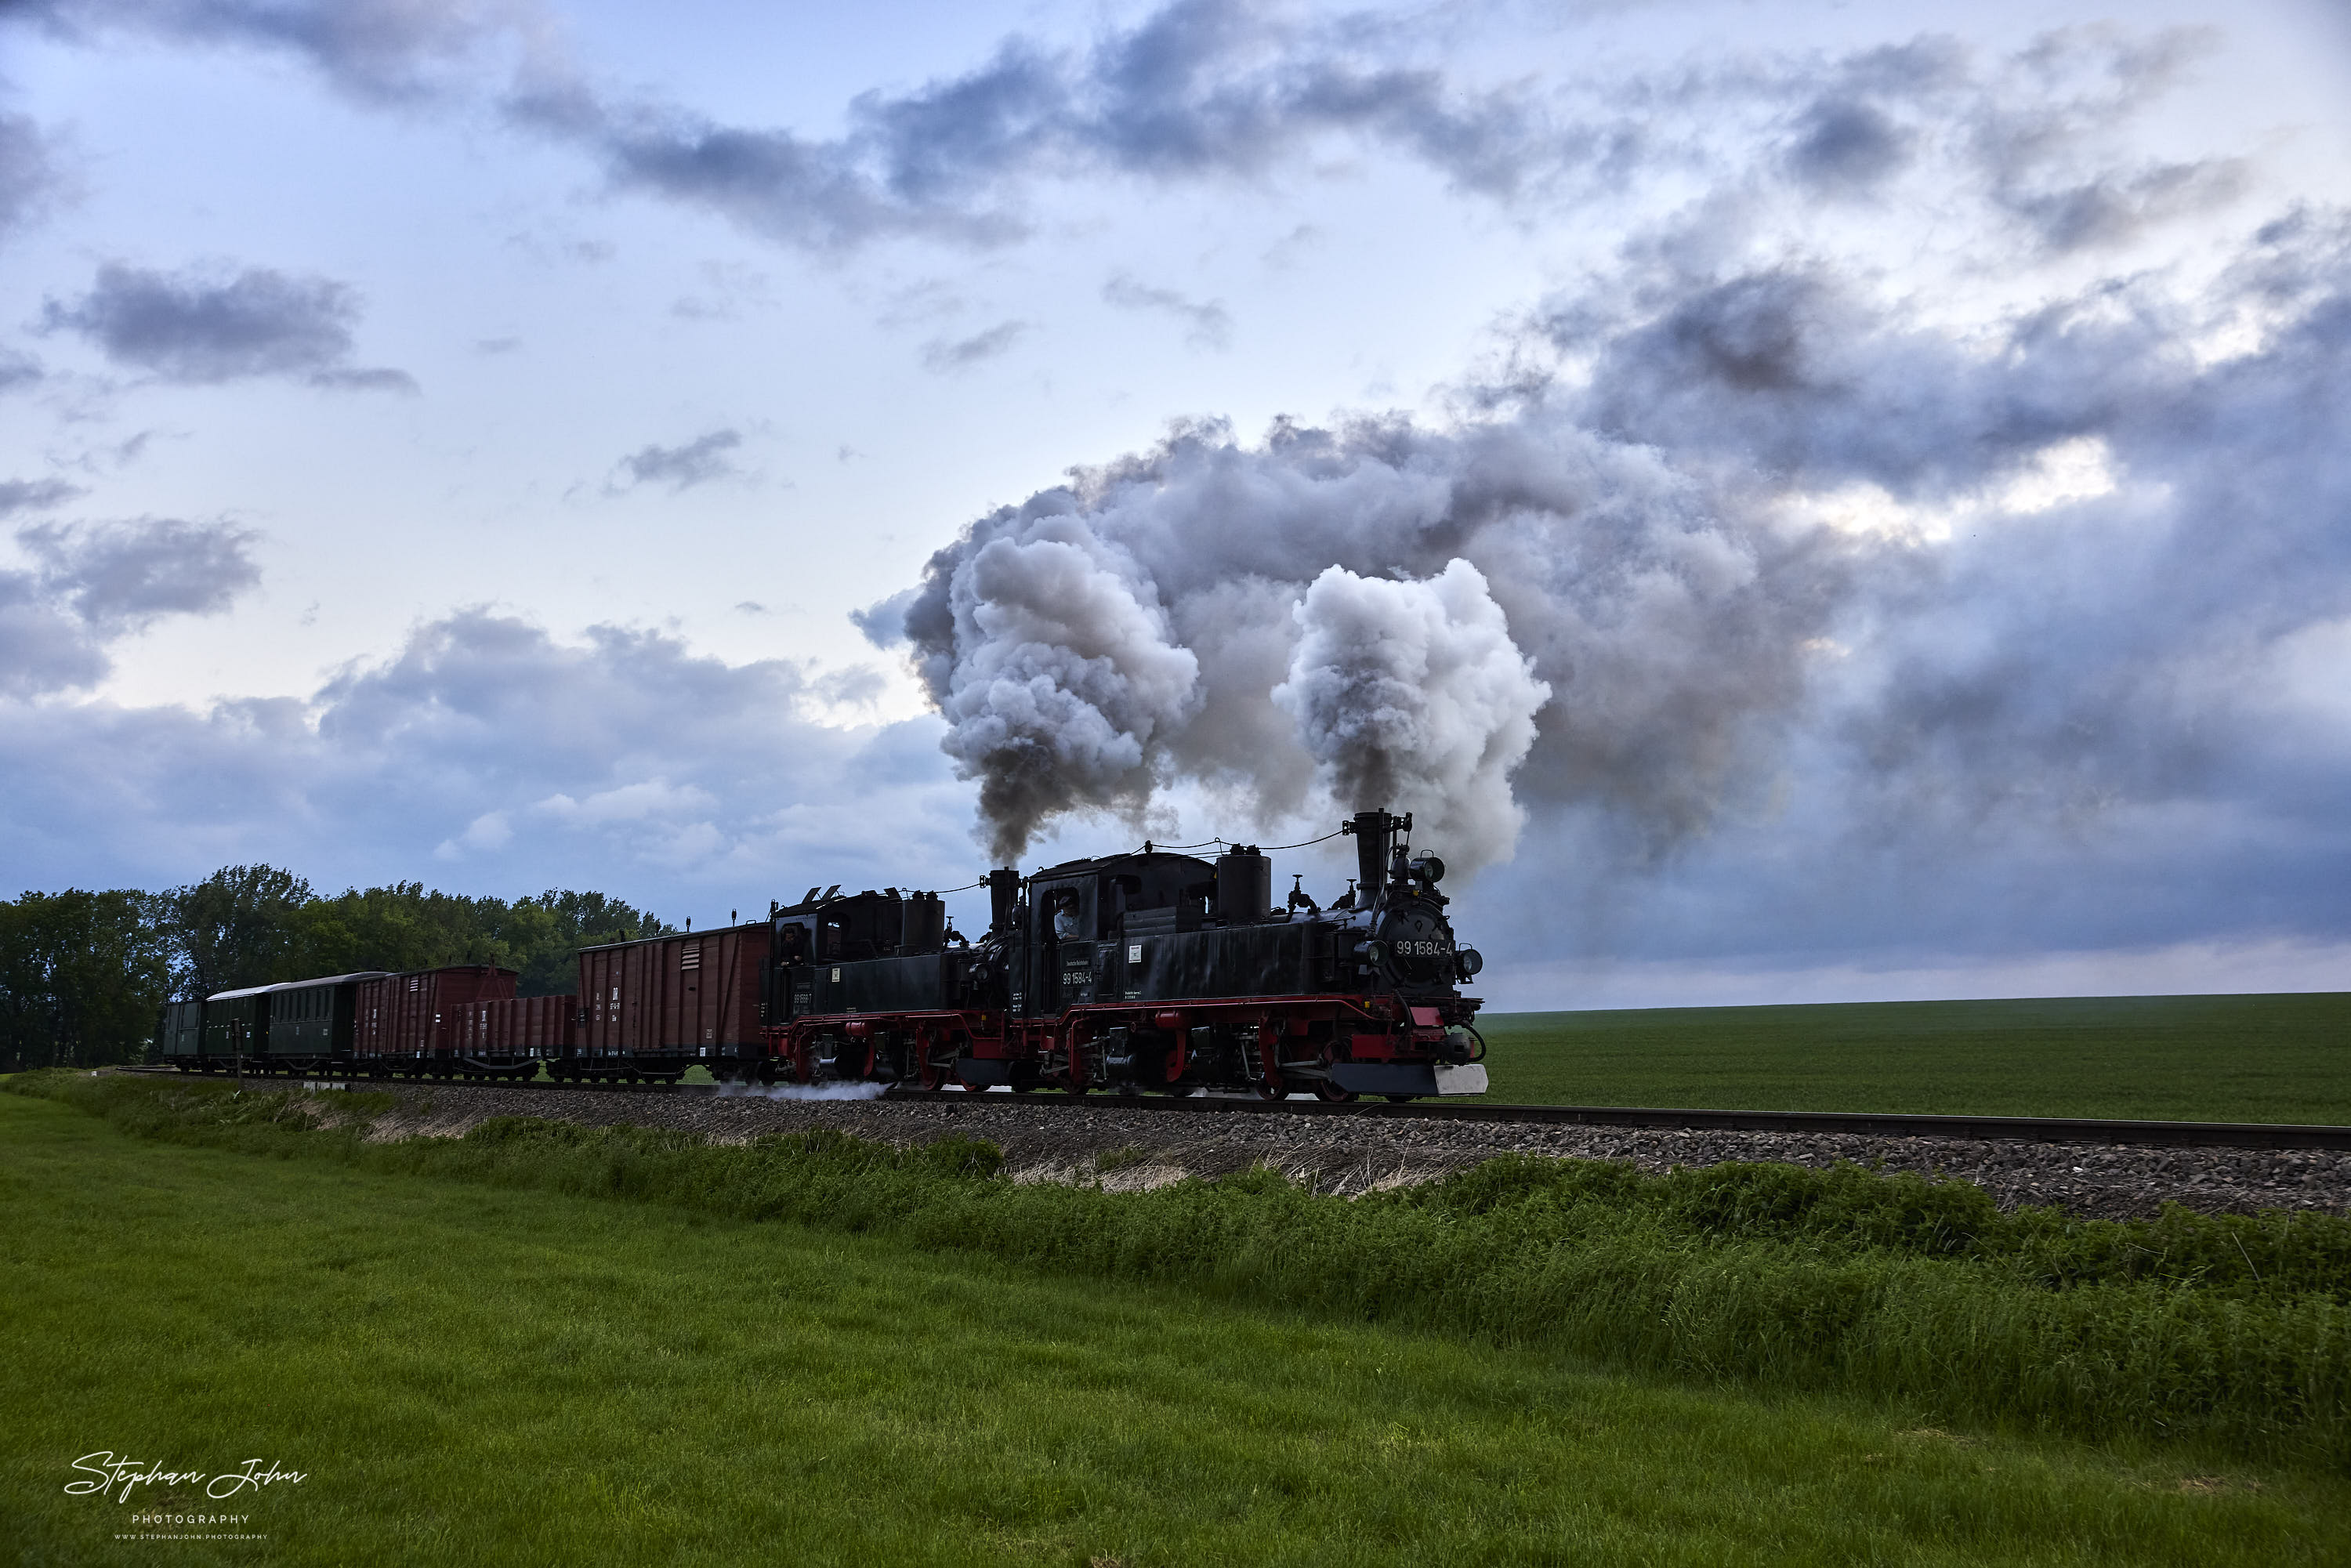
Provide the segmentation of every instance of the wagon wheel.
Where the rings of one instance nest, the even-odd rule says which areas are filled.
[[[1277,1076],[1254,1084],[1255,1091],[1259,1097],[1270,1101],[1279,1101],[1287,1098],[1289,1092],[1288,1084]]]
[[[1081,1048],[1072,1040],[1068,1052],[1068,1077],[1063,1088],[1066,1093],[1073,1097],[1081,1097],[1090,1092],[1092,1086],[1087,1077],[1086,1064]]]
[[[1344,1103],[1355,1102],[1359,1097],[1357,1092],[1343,1089],[1334,1082],[1327,1079],[1315,1081],[1313,1091],[1317,1099],[1328,1103]]]

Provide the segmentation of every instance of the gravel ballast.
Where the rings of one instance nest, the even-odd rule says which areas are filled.
[[[2168,1200],[2210,1214],[2294,1209],[2351,1213],[2351,1153],[1846,1134],[1611,1128],[1532,1123],[1470,1122],[1249,1113],[1211,1114],[1061,1103],[996,1094],[933,1101],[789,1099],[761,1091],[697,1093],[450,1083],[391,1085],[398,1104],[375,1121],[372,1137],[455,1136],[492,1116],[536,1116],[589,1124],[674,1127],[731,1142],[822,1126],[866,1138],[910,1145],[952,1134],[990,1140],[1003,1149],[1014,1179],[1099,1182],[1108,1189],[1139,1189],[1193,1176],[1212,1178],[1263,1164],[1317,1191],[1347,1195],[1437,1177],[1505,1153],[1631,1162],[1647,1170],[1762,1160],[1823,1167],[1841,1161],[1977,1182],[2003,1207],[2049,1204],[2089,1218],[2149,1218]]]

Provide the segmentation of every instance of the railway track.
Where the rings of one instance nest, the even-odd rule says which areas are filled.
[[[2001,1116],[1513,1104],[1434,1102],[1331,1103],[1301,1098],[1275,1102],[1238,1095],[1028,1094],[892,1089],[880,1097],[894,1103],[1017,1103],[1026,1108],[1145,1111],[1169,1113],[1302,1116],[1581,1125],[1659,1130],[1794,1133],[1992,1141],[2262,1149],[2351,1150],[2351,1126]],[[571,1085],[545,1081],[496,1083],[425,1082],[446,1087],[501,1087],[549,1093],[763,1094],[772,1091],[706,1084],[623,1083]],[[141,1075],[183,1076],[172,1068],[140,1067],[122,1070]],[[295,1080],[256,1078],[258,1084],[291,1084]]]

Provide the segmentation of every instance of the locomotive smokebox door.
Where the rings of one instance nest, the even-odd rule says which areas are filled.
[[[1455,968],[1454,944],[1448,928],[1435,910],[1414,902],[1395,910],[1380,925],[1381,944],[1398,982],[1413,989],[1444,985],[1452,979]]]

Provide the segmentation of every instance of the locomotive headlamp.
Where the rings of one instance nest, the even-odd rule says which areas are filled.
[[[1410,869],[1417,878],[1433,886],[1441,881],[1445,873],[1445,862],[1433,853],[1416,857],[1410,863]]]
[[[1456,956],[1458,972],[1464,979],[1472,978],[1482,969],[1482,956],[1477,949],[1464,946],[1458,949]]]

